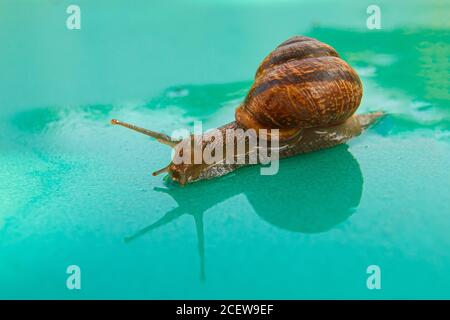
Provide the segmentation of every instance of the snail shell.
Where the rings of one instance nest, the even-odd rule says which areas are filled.
[[[241,106],[237,108],[235,116],[237,123],[246,129],[280,129],[280,140],[288,140],[305,128],[333,126],[342,123],[354,113],[360,104],[362,96],[362,84],[357,74],[339,55],[334,48],[313,38],[301,36],[296,36],[282,43],[262,61],[256,73],[254,82],[246,98]]]

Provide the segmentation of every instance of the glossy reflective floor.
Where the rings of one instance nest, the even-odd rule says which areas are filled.
[[[366,4],[347,0],[338,5],[331,1],[220,1],[138,2],[129,6],[120,1],[80,1],[83,29],[69,32],[65,27],[67,1],[3,1],[0,5],[0,127],[0,298],[450,298],[450,162],[449,23],[446,19],[449,6],[442,1],[411,1],[405,4],[380,1],[383,30],[373,31],[366,29]],[[108,124],[114,117],[169,134],[179,128],[192,129],[193,121],[203,121],[206,130],[233,120],[235,107],[241,102],[251,84],[257,65],[276,45],[294,34],[305,34],[331,44],[356,68],[364,83],[364,99],[358,112],[385,110],[389,115],[368,132],[345,145],[328,150],[283,160],[276,176],[260,176],[258,167],[248,167],[217,180],[198,183],[181,188],[150,174],[170,161],[170,149],[148,138]],[[82,290],[72,292],[66,288],[66,268],[73,263],[82,269]],[[366,268],[374,263],[382,269],[382,290],[368,290]]]

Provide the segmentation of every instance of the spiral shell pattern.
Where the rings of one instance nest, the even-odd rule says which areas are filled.
[[[339,56],[335,49],[330,46],[315,39],[301,36],[296,36],[282,43],[262,61],[256,73],[255,80],[243,104],[236,109],[236,120],[243,128],[262,129],[280,129],[280,139],[285,140],[295,135],[303,128],[335,126],[343,122],[355,112],[361,102],[362,94],[362,84],[356,72],[343,60]]]

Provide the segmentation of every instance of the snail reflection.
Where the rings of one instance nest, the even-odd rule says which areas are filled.
[[[171,197],[177,202],[178,206],[168,212],[158,220],[127,238],[127,242],[134,240],[157,228],[165,225],[185,214],[193,215],[198,237],[198,247],[200,258],[200,277],[204,279],[204,261],[205,257],[204,242],[203,213],[214,206],[240,194],[244,194],[258,216],[275,227],[297,233],[318,233],[327,231],[350,217],[358,206],[361,198],[363,185],[363,177],[358,162],[348,150],[346,144],[331,149],[283,160],[280,164],[280,171],[274,176],[261,176],[257,166],[246,167],[239,170],[234,174],[214,180],[196,183],[183,188],[171,183],[167,183],[167,188],[155,188],[155,191],[164,193]]]

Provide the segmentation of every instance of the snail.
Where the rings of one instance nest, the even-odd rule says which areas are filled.
[[[334,48],[316,39],[303,36],[295,36],[282,43],[263,60],[256,72],[254,81],[243,103],[236,109],[234,121],[217,128],[220,140],[208,132],[200,136],[192,135],[182,140],[175,140],[167,135],[142,128],[114,119],[110,123],[128,128],[152,137],[162,143],[174,147],[174,156],[192,158],[194,153],[194,148],[200,147],[201,151],[206,149],[223,148],[220,157],[212,163],[205,161],[173,162],[152,174],[156,175],[167,172],[172,180],[182,185],[201,180],[222,176],[248,164],[251,155],[265,147],[271,154],[275,152],[282,158],[332,147],[341,144],[358,135],[382,116],[382,112],[354,115],[360,103],[363,91],[361,80],[353,68],[342,59]],[[268,131],[267,137],[258,138],[256,145],[250,143],[246,130],[253,130],[258,133],[264,131]],[[234,159],[245,159],[245,161],[229,162],[224,158],[231,153]],[[234,143],[244,142],[245,149],[238,149]],[[230,130],[237,133],[230,138],[227,134]],[[257,162],[264,162],[258,157]],[[186,142],[190,143],[186,150]]]

